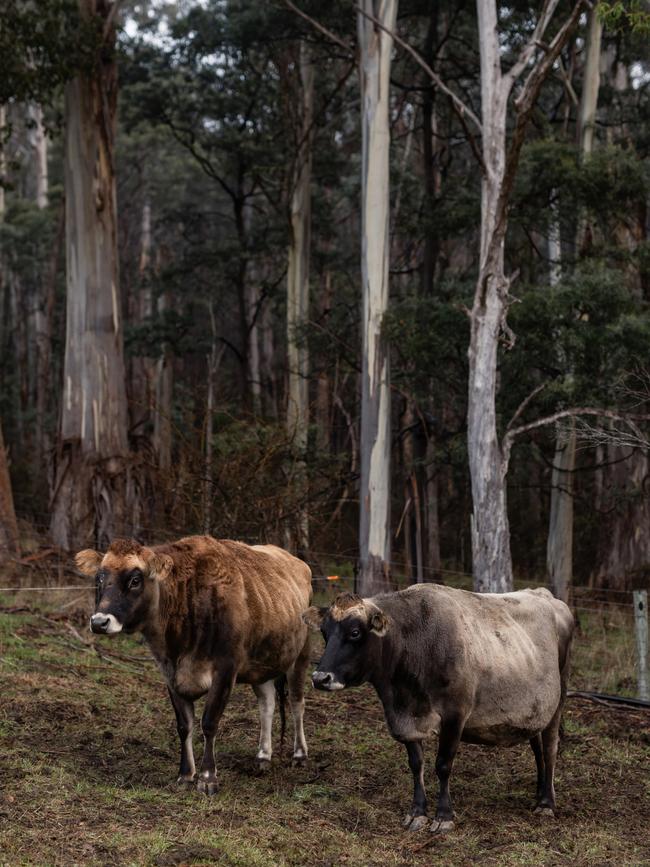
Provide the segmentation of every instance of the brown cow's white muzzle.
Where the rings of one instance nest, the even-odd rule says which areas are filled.
[[[122,631],[122,624],[111,614],[96,613],[90,617],[90,628],[93,633],[98,634],[114,634]]]

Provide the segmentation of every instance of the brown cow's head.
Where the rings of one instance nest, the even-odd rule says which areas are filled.
[[[313,606],[303,613],[302,618],[313,629],[321,631],[326,643],[325,652],[312,676],[313,685],[317,688],[330,691],[358,685],[367,681],[380,654],[379,640],[385,635],[388,627],[388,619],[378,606],[371,601],[350,593],[341,593],[330,606],[320,608]]]
[[[158,599],[158,581],[165,579],[173,567],[173,560],[168,555],[160,555],[132,540],[115,540],[104,555],[89,549],[79,552],[75,558],[76,565],[82,574],[95,578],[96,586],[95,612],[90,619],[90,628],[95,634],[112,634],[122,631],[129,633],[143,627]]]

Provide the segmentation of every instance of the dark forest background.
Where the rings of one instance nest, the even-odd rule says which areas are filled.
[[[93,537],[102,545],[106,526],[57,536],[56,501],[71,477],[83,472],[62,436],[66,310],[66,164],[64,87],[77,76],[92,76],[98,62],[116,66],[114,163],[117,203],[118,298],[123,340],[123,379],[112,384],[127,403],[127,443],[120,460],[128,461],[131,506],[109,528],[148,540],[196,532],[300,547],[298,525],[308,515],[308,548],[304,553],[324,572],[357,555],[361,341],[360,238],[361,128],[354,3],[343,1],[299,4],[322,30],[281,2],[179,2],[95,4],[94,17],[81,15],[77,3],[49,0],[34,5],[10,0],[0,12],[0,101],[3,107],[3,214],[0,229],[0,413],[20,534],[30,526],[67,548]],[[506,243],[506,268],[513,275],[508,321],[517,341],[500,349],[496,413],[502,432],[529,395],[525,418],[551,415],[567,407],[594,407],[643,416],[650,398],[649,42],[631,4],[607,4],[600,49],[597,110],[590,158],[582,159],[577,118],[586,76],[586,10],[543,86],[528,125],[512,198]],[[391,70],[390,305],[382,326],[391,350],[391,498],[392,570],[395,576],[436,578],[472,570],[467,432],[468,320],[477,276],[481,206],[474,133],[411,55],[396,43]],[[544,581],[553,489],[563,485],[572,499],[574,581],[626,589],[650,562],[650,491],[644,423],[584,417],[534,428],[516,438],[507,479],[514,575]],[[478,35],[474,3],[401,0],[395,30],[477,114],[480,110]],[[307,320],[293,333],[287,329],[288,208],[296,155],[302,146],[296,72],[301,44],[309,45],[314,75],[311,180],[310,306]],[[286,422],[289,340],[308,350],[309,431],[299,455]],[[528,32],[540,5],[517,1],[499,8],[504,57]],[[560,480],[552,475],[558,449],[576,433],[575,465]]]

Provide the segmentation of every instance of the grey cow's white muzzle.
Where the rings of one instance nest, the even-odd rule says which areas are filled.
[[[343,689],[345,685],[337,679],[332,672],[314,671],[312,675],[312,683],[315,688],[327,691],[331,691]]]
[[[111,614],[96,613],[90,617],[90,628],[93,633],[98,634],[114,634],[122,631],[122,624]]]

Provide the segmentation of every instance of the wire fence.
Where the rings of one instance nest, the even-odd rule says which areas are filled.
[[[628,696],[637,695],[641,675],[635,632],[635,605],[632,591],[613,588],[593,588],[573,586],[571,596],[571,605],[577,624],[571,685],[574,689]],[[79,573],[69,555],[59,548],[42,546],[47,524],[34,521],[32,514],[26,523],[32,536],[29,546],[33,552],[23,557],[10,558],[0,581],[0,610],[21,607],[33,610],[70,610],[75,604],[89,614],[94,594],[94,583]],[[325,602],[344,590],[354,591],[357,550],[329,551],[312,550],[313,580],[316,597]],[[426,567],[424,571],[425,580],[471,590],[473,585],[472,573],[457,569]],[[162,542],[178,539],[180,534],[167,528],[151,527],[142,530],[146,537]],[[392,559],[393,580],[397,589],[412,583],[404,574],[404,562]],[[515,581],[517,589],[525,587],[550,587],[548,582],[525,579]],[[252,533],[240,541],[254,542],[258,541]]]

